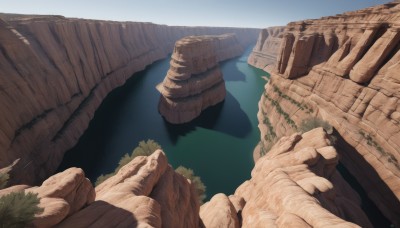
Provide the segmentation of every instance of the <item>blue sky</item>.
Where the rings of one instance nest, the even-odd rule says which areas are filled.
[[[284,25],[291,21],[316,18],[354,10],[389,2],[388,0],[274,0],[185,0],[77,0],[0,0],[0,12],[11,13],[36,14],[53,14],[71,17],[124,21],[141,21],[172,25],[209,26],[252,27],[262,28],[275,25]]]

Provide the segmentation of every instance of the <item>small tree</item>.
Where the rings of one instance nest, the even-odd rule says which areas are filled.
[[[41,213],[44,210],[38,206],[40,201],[36,194],[30,193],[26,193],[22,191],[20,192],[13,192],[9,194],[0,197],[0,227],[9,228],[14,228],[25,227],[33,221],[35,214]]]
[[[300,125],[300,130],[304,133],[316,128],[321,127],[329,134],[331,134],[333,133],[333,129],[331,125],[327,122],[321,119],[316,117],[313,117],[302,121]]]
[[[199,202],[201,205],[206,197],[205,191],[206,193],[206,187],[199,176],[195,176],[194,171],[185,167],[181,166],[180,166],[174,171],[179,174],[192,181],[191,182],[195,187],[198,197]]]

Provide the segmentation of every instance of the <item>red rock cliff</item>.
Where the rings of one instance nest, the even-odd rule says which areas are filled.
[[[280,47],[285,27],[272,27],[264,29],[260,32],[257,42],[253,50],[248,59],[249,64],[261,69],[265,69],[266,67],[275,65],[277,57]]]
[[[397,2],[320,19],[289,23],[284,31],[275,69],[271,71],[271,78],[260,101],[258,117],[261,134],[261,150],[267,148],[279,138],[301,130],[302,121],[313,117],[317,117],[329,122],[338,132],[338,145],[342,163],[357,180],[386,217],[396,225],[400,224],[400,118],[400,79],[399,75],[400,65],[400,6]]]
[[[17,158],[21,159],[12,174],[12,183],[32,183],[42,180],[54,172],[61,160],[65,151],[73,146],[86,129],[96,109],[108,93],[125,82],[132,74],[141,70],[155,61],[166,57],[172,50],[174,42],[181,37],[189,35],[235,33],[241,46],[245,46],[255,41],[257,30],[253,29],[190,27],[172,27],[147,23],[101,21],[74,19],[69,19],[59,16],[27,16],[2,14],[0,22],[0,129],[0,167],[5,167]]]

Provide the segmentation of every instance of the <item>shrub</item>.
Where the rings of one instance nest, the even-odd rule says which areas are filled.
[[[302,121],[300,125],[300,131],[304,133],[316,128],[321,127],[329,134],[331,134],[333,133],[333,129],[331,125],[327,122],[321,119],[316,117],[313,117]]]
[[[146,141],[140,141],[138,147],[136,147],[133,151],[131,155],[127,153],[120,159],[119,164],[116,168],[113,173],[111,173],[103,175],[103,174],[98,177],[95,183],[95,186],[97,186],[106,180],[110,177],[116,174],[123,166],[127,164],[135,158],[135,157],[140,156],[148,156],[155,152],[157,149],[161,149],[161,147],[158,143],[153,140],[150,139],[145,142]]]
[[[0,189],[1,189],[5,188],[9,179],[9,174],[7,173],[2,172],[1,174],[0,172]]]
[[[21,159],[17,159],[10,165],[4,168],[0,169],[0,189],[1,189],[5,188],[10,177],[9,172],[11,171],[12,167],[16,165],[19,161]]]
[[[199,176],[195,176],[194,171],[191,169],[186,168],[182,166],[180,166],[174,171],[179,174],[192,181],[191,182],[195,187],[198,197],[199,202],[201,205],[206,197],[205,191],[206,193],[206,187]]]
[[[0,227],[14,228],[19,227],[25,227],[33,221],[35,214],[40,213],[44,210],[38,206],[40,201],[36,194],[30,193],[25,194],[25,192],[14,192],[0,197]]]

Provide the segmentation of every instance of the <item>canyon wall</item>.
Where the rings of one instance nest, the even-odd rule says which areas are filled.
[[[341,157],[340,161],[356,179],[385,216],[396,226],[400,225],[400,95],[400,63],[400,6],[397,2],[387,4],[316,20],[311,20],[289,23],[284,30],[275,68],[270,71],[271,77],[260,100],[258,117],[261,139],[260,145],[255,152],[255,158],[266,153],[279,138],[307,128],[315,117],[327,121],[335,130],[338,151]],[[250,58],[248,63],[254,63]]]
[[[134,73],[140,71],[153,62],[166,57],[172,50],[175,41],[182,37],[190,35],[216,35],[234,32],[242,48],[256,41],[257,29],[166,26],[148,23],[102,21],[65,18],[61,16],[29,16],[0,14],[0,21],[0,139],[0,167],[4,167],[21,158],[13,170],[10,184],[21,183],[38,183],[54,172],[63,158],[63,154],[76,143],[87,127],[96,109],[108,93],[125,82]]]
[[[35,216],[33,223],[36,227],[201,227],[294,227],[372,227],[370,222],[360,207],[361,203],[360,199],[335,168],[339,159],[338,153],[332,144],[327,133],[321,127],[303,134],[296,133],[278,141],[268,154],[258,160],[253,170],[251,179],[239,186],[233,195],[217,194],[208,202],[200,206],[196,189],[193,185],[170,166],[164,153],[159,149],[151,155],[137,157],[124,166],[113,176],[103,182],[94,189],[89,180],[85,178],[83,171],[77,168],[70,168],[47,179],[41,186],[35,187],[17,185],[0,191],[0,196],[17,191],[37,193],[40,198],[40,205],[45,211]]]
[[[226,34],[218,36],[191,36],[180,39],[176,42],[170,63],[170,67],[164,80],[156,87],[161,94],[159,104],[159,111],[169,123],[178,124],[189,122],[199,116],[203,110],[224,100],[226,93],[225,84],[218,62],[240,55],[244,50],[237,41],[234,34]]]
[[[248,63],[258,68],[267,70],[271,67],[275,65],[278,53],[280,49],[281,42],[283,37],[283,32],[285,27],[282,26],[278,27],[272,27],[263,29],[260,33],[256,44],[253,50],[248,59]]]

